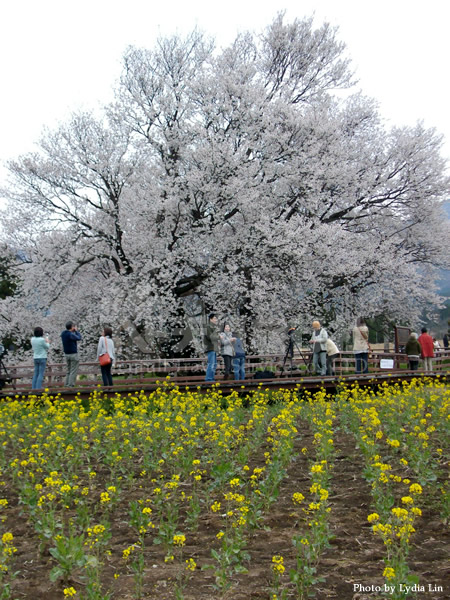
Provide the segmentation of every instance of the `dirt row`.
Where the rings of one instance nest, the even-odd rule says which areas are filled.
[[[383,543],[373,535],[366,516],[372,511],[369,488],[361,475],[363,468],[362,458],[351,437],[339,431],[335,437],[336,458],[331,485],[330,503],[331,507],[330,524],[333,537],[329,548],[325,550],[318,566],[318,575],[324,579],[313,591],[317,600],[338,598],[344,600],[377,600],[383,596],[373,591],[361,591],[384,583]],[[283,580],[294,597],[287,572],[294,562],[294,549],[291,541],[300,526],[292,502],[293,492],[308,490],[310,483],[308,476],[308,456],[313,456],[312,435],[305,429],[296,443],[297,457],[290,465],[281,486],[279,497],[259,529],[250,534],[247,549],[251,557],[247,573],[233,577],[233,586],[223,597],[232,600],[268,600],[272,580],[271,565],[272,557],[277,554],[284,556],[286,568]],[[76,580],[53,583],[49,582],[49,572],[55,563],[47,551],[41,556],[38,551],[39,542],[21,507],[12,505],[8,510],[7,530],[13,531],[17,542],[18,551],[15,556],[15,566],[19,572],[13,586],[13,598],[35,600],[61,600],[63,587],[71,586],[82,591],[81,582]],[[412,572],[418,576],[425,590],[414,596],[424,600],[442,600],[450,596],[450,536],[435,509],[424,509],[422,517],[417,522],[417,532],[413,538],[409,562]],[[183,556],[195,558],[197,569],[191,575],[184,591],[185,600],[212,600],[222,597],[214,588],[214,571],[201,568],[214,563],[211,554],[211,542],[217,548],[219,544],[215,538],[219,525],[210,511],[206,511],[200,518],[198,530],[194,533],[185,532],[187,540]],[[133,574],[128,571],[122,559],[122,550],[136,541],[127,523],[127,514],[115,515],[112,533],[111,556],[106,556],[102,579],[103,589],[113,591],[112,599],[128,600],[134,598]],[[164,562],[164,553],[162,547],[149,544],[146,550],[146,562],[144,592],[144,599],[171,600],[175,599],[174,584],[178,567]],[[300,451],[304,446],[308,449],[306,456]],[[429,591],[429,586],[439,591]]]

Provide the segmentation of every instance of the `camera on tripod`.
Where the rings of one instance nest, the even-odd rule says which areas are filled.
[[[296,350],[298,357],[304,365],[306,374],[311,374],[312,368],[312,364],[311,357],[306,357],[299,346],[295,337],[295,332],[299,329],[301,333],[300,325],[287,329],[288,337],[286,341],[286,353],[282,363],[280,376],[284,375],[286,368],[286,364],[289,358],[290,366],[289,371],[299,370],[298,366],[294,364],[294,355]],[[302,339],[305,336],[301,335]]]
[[[296,341],[296,333],[298,329],[299,331],[300,325],[298,325],[294,327],[290,327],[287,332],[288,336],[288,337],[286,340],[286,344],[292,344],[292,340]]]

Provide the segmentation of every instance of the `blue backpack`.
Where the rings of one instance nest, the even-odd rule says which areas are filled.
[[[237,336],[236,339],[234,343],[235,355],[238,358],[245,357],[245,352],[241,339]]]

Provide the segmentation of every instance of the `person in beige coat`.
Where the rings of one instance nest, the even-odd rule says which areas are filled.
[[[357,320],[356,325],[353,329],[353,350],[355,355],[356,367],[356,373],[368,373],[368,355],[370,350],[369,339],[369,333],[368,328],[363,318],[359,317]]]
[[[326,374],[331,376],[335,376],[334,365],[334,360],[338,357],[339,353],[338,347],[329,336],[326,341],[326,348],[327,356],[326,360],[327,368]]]

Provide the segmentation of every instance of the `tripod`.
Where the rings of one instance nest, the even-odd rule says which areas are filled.
[[[281,369],[280,376],[284,375],[285,367],[288,357],[290,360],[290,370],[293,371],[293,365],[294,349],[296,349],[298,353],[306,367],[306,372],[309,376],[312,372],[312,356],[308,359],[305,358],[305,356],[294,339],[293,334],[296,329],[297,328],[293,328],[288,331],[289,338],[288,339],[287,349],[283,361]]]
[[[11,383],[12,379],[10,378],[7,370],[2,358],[5,352],[4,346],[0,343],[0,390],[3,388],[6,383]]]

